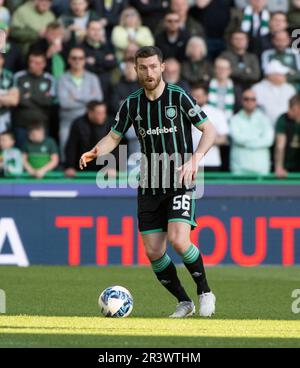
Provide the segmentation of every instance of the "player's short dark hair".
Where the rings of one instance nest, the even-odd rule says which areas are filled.
[[[106,103],[103,101],[97,100],[94,100],[90,101],[87,105],[87,110],[89,111],[93,111],[96,107],[101,106],[106,106]]]
[[[289,106],[292,107],[295,105],[299,105],[300,107],[300,93],[298,93],[292,97],[289,101]]]
[[[137,60],[140,58],[146,58],[151,57],[157,55],[160,62],[162,63],[163,61],[163,56],[162,52],[158,47],[154,46],[144,46],[137,51],[135,55],[135,62],[137,65]]]
[[[31,122],[28,127],[28,132],[30,132],[34,130],[39,130],[44,129],[45,131],[46,127],[46,126],[44,122],[40,120],[35,120]]]

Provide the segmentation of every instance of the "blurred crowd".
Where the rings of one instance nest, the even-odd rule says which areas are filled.
[[[166,64],[164,78],[167,82],[176,84],[190,92],[215,125],[217,132],[216,142],[205,159],[206,171],[229,171],[235,174],[250,174],[265,175],[274,171],[279,179],[291,172],[300,172],[300,0],[29,0],[0,0],[0,171],[5,175],[19,175],[24,171],[37,178],[43,178],[49,171],[62,169],[67,177],[77,176],[79,157],[108,133],[120,105],[127,96],[139,87],[134,67],[134,54],[141,46],[156,45],[163,51]],[[139,143],[131,128],[122,142],[128,146],[128,155],[139,151]],[[194,128],[193,139],[196,148],[201,137],[200,131]],[[91,164],[87,169],[95,171],[101,167]],[[109,170],[109,175],[116,175],[118,168]]]

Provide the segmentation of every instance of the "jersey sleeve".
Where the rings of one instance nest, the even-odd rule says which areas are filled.
[[[111,129],[113,132],[121,137],[123,137],[130,127],[132,123],[129,113],[129,99],[128,99],[124,101],[116,115],[115,119],[115,123],[113,125]]]
[[[198,105],[193,97],[186,93],[181,94],[181,109],[187,119],[196,127],[197,127],[204,123],[208,118],[204,111],[202,111],[201,107]]]

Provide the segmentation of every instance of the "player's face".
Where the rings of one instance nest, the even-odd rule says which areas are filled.
[[[146,58],[138,58],[135,66],[139,82],[144,89],[151,91],[155,90],[158,86],[162,79],[162,74],[165,68],[165,64],[161,63],[157,55]]]

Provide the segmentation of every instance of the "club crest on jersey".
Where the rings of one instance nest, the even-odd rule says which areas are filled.
[[[176,118],[177,116],[177,106],[166,106],[165,109],[165,114],[168,119],[172,120]]]

